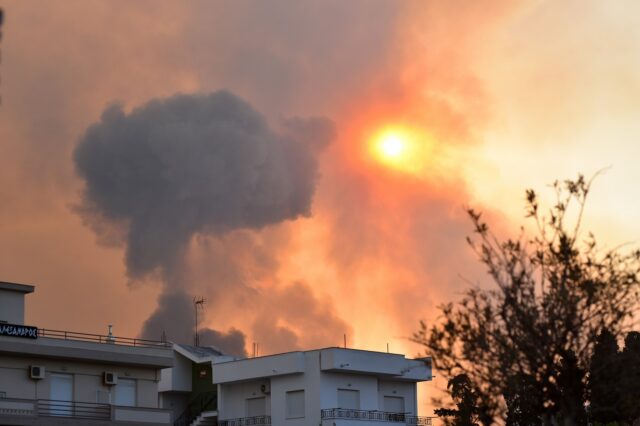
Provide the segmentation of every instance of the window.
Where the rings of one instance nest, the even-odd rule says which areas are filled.
[[[338,389],[338,408],[360,410],[360,396],[358,390]]]
[[[405,413],[404,401],[404,397],[388,396],[384,396],[384,411],[394,413]]]
[[[136,379],[126,379],[118,378],[118,382],[115,388],[115,405],[122,406],[136,406]]]
[[[71,402],[73,398],[73,376],[70,374],[64,374],[52,373],[50,377],[50,398],[51,402],[49,406],[49,411],[52,416],[72,416],[72,411],[73,403]]]
[[[266,415],[266,401],[265,397],[259,397],[257,398],[251,398],[247,399],[247,417],[253,417],[262,416]]]
[[[298,390],[294,391],[286,392],[286,414],[287,418],[305,418],[305,397],[304,390]]]

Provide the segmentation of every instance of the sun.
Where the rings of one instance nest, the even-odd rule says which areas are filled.
[[[396,133],[389,133],[382,136],[379,147],[381,154],[387,157],[394,158],[401,156],[406,147],[406,140],[400,135]]]
[[[418,177],[423,177],[433,172],[435,149],[436,144],[428,131],[419,127],[401,124],[403,125],[387,125],[374,130],[368,140],[368,156],[381,166]]]

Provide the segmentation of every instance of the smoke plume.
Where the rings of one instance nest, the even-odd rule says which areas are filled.
[[[141,335],[145,338],[156,340],[163,338],[173,342],[193,344],[194,328],[194,310],[192,298],[185,292],[178,290],[172,290],[161,294],[158,301],[158,308],[144,323]],[[200,346],[213,346],[219,349],[224,353],[237,356],[246,356],[245,345],[245,334],[235,328],[231,328],[226,333],[207,328],[201,328],[199,332]]]
[[[85,183],[82,205],[78,209],[84,220],[104,239],[124,244],[127,273],[132,280],[142,279],[152,273],[159,273],[165,283],[165,292],[160,298],[158,309],[144,324],[143,336],[158,336],[163,329],[179,341],[190,341],[185,336],[190,328],[193,309],[185,289],[183,269],[187,248],[194,235],[222,236],[231,231],[241,229],[257,230],[267,226],[309,215],[317,178],[317,154],[334,138],[333,124],[326,118],[295,118],[284,120],[280,130],[271,129],[265,119],[246,102],[229,92],[220,91],[207,95],[177,95],[167,99],[153,100],[127,114],[118,104],[104,110],[100,121],[89,128],[81,139],[74,156],[77,172]],[[209,330],[202,336],[234,353],[243,353],[244,335],[236,330],[225,333]]]

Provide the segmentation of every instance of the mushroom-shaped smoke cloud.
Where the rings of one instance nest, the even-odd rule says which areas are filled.
[[[152,272],[160,272],[166,283],[165,292],[173,294],[184,290],[178,278],[188,243],[195,234],[218,236],[237,229],[256,229],[310,214],[317,177],[317,154],[333,139],[335,131],[330,120],[323,118],[294,118],[283,121],[281,130],[271,129],[265,118],[239,97],[224,90],[206,95],[177,95],[167,99],[153,100],[127,114],[119,104],[105,110],[99,122],[91,126],[82,137],[74,155],[76,170],[85,183],[82,203],[79,209],[85,220],[100,235],[118,228],[117,242],[125,246],[127,273],[131,279],[140,279]],[[155,318],[171,318],[157,312]],[[170,304],[161,304],[160,309],[170,309]]]

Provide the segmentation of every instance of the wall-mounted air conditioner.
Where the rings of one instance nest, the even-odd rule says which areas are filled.
[[[113,372],[104,372],[103,379],[105,385],[116,385],[117,383],[117,374]]]
[[[45,367],[43,366],[37,366],[34,365],[30,366],[30,378],[33,379],[37,380],[44,379],[45,377]]]
[[[260,389],[260,391],[264,394],[270,394],[270,383],[266,382],[268,383],[265,383],[261,384]]]

